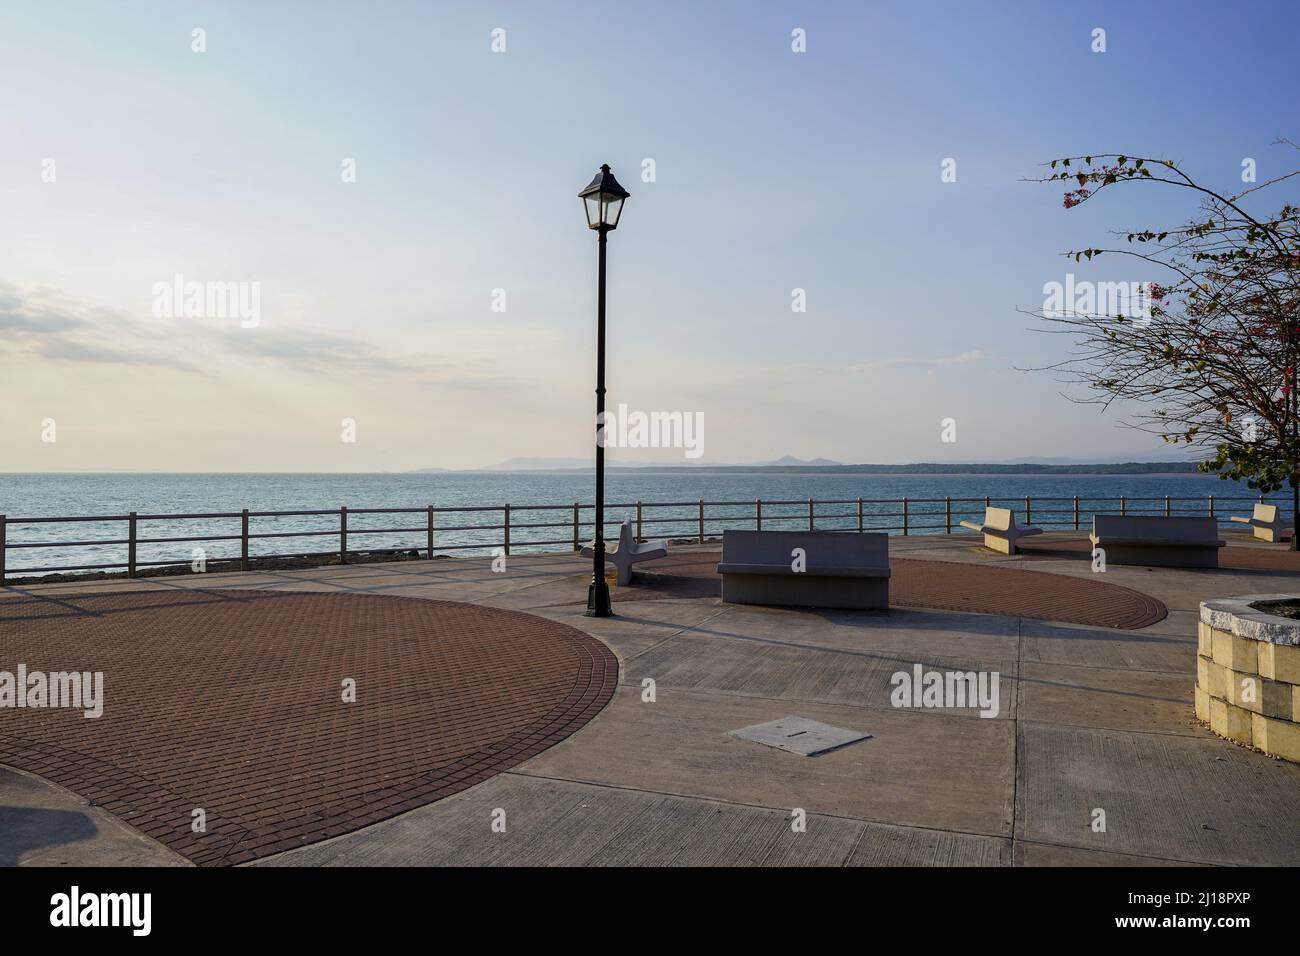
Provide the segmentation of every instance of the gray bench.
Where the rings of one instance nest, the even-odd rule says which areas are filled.
[[[620,587],[630,584],[633,564],[664,557],[668,554],[666,545],[662,542],[649,542],[637,543],[632,533],[630,522],[625,519],[620,526],[618,544],[611,546],[607,545],[605,558],[607,564],[613,564],[617,571],[617,582]],[[586,545],[581,550],[581,556],[588,558],[593,557],[594,553],[592,545]]]
[[[1209,517],[1180,517],[1096,515],[1090,539],[1094,547],[1103,549],[1107,564],[1204,568],[1218,568],[1218,552],[1226,543],[1220,539],[1216,520]]]
[[[1284,524],[1279,506],[1269,504],[1255,503],[1251,518],[1232,516],[1230,521],[1252,525],[1254,538],[1270,542],[1279,542],[1286,536],[1294,533],[1294,529]]]
[[[836,608],[887,609],[889,576],[888,537],[886,533],[750,531],[724,530],[722,560],[716,567],[722,578],[722,600],[727,603]],[[804,550],[804,570],[796,570],[795,548]]]
[[[964,520],[959,522],[961,526],[977,532],[982,532],[984,536],[984,546],[993,550],[1010,555],[1018,554],[1017,542],[1020,538],[1043,533],[1040,527],[1017,526],[1012,510],[1007,508],[986,507],[983,525]]]

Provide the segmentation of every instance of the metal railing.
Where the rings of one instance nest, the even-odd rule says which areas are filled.
[[[77,572],[125,570],[133,578],[143,569],[194,564],[197,560],[235,563],[247,571],[252,560],[267,558],[324,558],[347,564],[350,556],[377,551],[423,551],[426,558],[453,551],[503,552],[577,550],[592,536],[593,504],[574,504],[334,509],[268,511],[56,517],[0,517],[0,584],[8,577]],[[726,529],[877,531],[902,534],[951,534],[964,518],[981,519],[986,506],[1010,507],[1022,514],[1023,522],[1052,530],[1082,530],[1096,513],[1217,516],[1235,510],[1248,515],[1250,507],[1264,496],[1089,497],[826,499],[614,503],[606,506],[606,535],[624,519],[632,521],[636,538],[665,537],[702,543]],[[85,540],[38,537],[28,529],[52,526],[126,527],[111,537]],[[104,560],[78,564],[10,563],[13,556],[57,554],[88,551]],[[263,547],[272,540],[334,538],[329,550],[274,552]],[[163,523],[171,533],[152,537],[141,536],[141,525]],[[175,556],[179,545],[197,545],[186,558]],[[287,520],[297,522],[287,530],[264,527]],[[238,533],[220,533],[225,522],[238,526]],[[483,515],[495,522],[463,524]],[[382,526],[393,521],[407,526]],[[378,515],[388,519],[375,526]]]

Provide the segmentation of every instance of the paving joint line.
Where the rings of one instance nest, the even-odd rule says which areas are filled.
[[[779,813],[788,812],[789,807],[774,807],[700,795],[680,793],[672,791],[623,786],[560,776],[550,776],[517,768],[502,772],[499,776],[518,776],[538,780],[559,782],[621,792],[650,794],[705,802],[717,805]],[[998,834],[873,819],[819,811],[810,811],[811,815],[837,820],[881,826],[904,830],[914,830],[1000,840],[1010,839],[1007,834]]]

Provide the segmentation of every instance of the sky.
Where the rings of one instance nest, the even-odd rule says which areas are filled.
[[[1159,439],[1124,428],[1122,412],[1069,402],[1070,389],[1037,367],[1062,359],[1065,344],[1033,316],[1050,281],[1162,281],[1117,258],[1076,265],[1061,253],[1106,242],[1111,230],[1179,224],[1197,211],[1181,191],[1133,185],[1066,212],[1059,186],[1028,182],[1054,156],[1114,152],[1174,159],[1200,180],[1235,192],[1245,157],[1256,159],[1260,181],[1295,167],[1295,154],[1273,141],[1299,137],[1296,3],[1056,3],[680,2],[62,3],[6,1],[0,49],[0,471],[366,471],[479,467],[515,457],[590,457],[595,375],[596,243],[576,194],[606,161],[632,195],[608,244],[608,403],[633,410],[678,412],[704,422],[703,462],[825,457],[845,462],[990,461],[1029,456],[1172,458]],[[247,308],[194,316],[165,298],[176,277],[208,287],[237,282]],[[681,462],[681,448],[618,449],[612,459]]]

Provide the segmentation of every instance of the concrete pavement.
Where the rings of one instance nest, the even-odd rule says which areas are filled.
[[[260,861],[258,865],[373,864],[932,864],[1021,865],[1300,864],[1300,770],[1215,737],[1192,720],[1197,605],[1209,597],[1300,589],[1300,572],[1108,568],[1105,579],[1157,597],[1170,607],[1167,619],[1139,631],[1119,631],[1011,617],[895,608],[888,613],[815,611],[724,605],[711,596],[617,601],[615,619],[595,620],[581,614],[588,568],[576,555],[515,556],[504,574],[492,574],[488,559],[472,559],[22,588],[51,598],[79,591],[185,587],[352,591],[458,600],[523,611],[572,625],[602,639],[620,659],[620,685],[611,704],[577,734],[506,773],[455,796],[349,834]],[[917,664],[928,670],[997,671],[1000,675],[1000,713],[986,720],[973,709],[899,709],[890,702],[891,676]],[[736,739],[729,731],[793,714],[872,734],[868,740],[811,759]],[[1017,565],[976,548],[974,536],[892,538],[892,552],[918,558]],[[100,833],[56,844],[67,862],[111,858],[110,838]],[[1087,561],[1037,559],[1025,569],[1092,577]],[[0,773],[0,806],[15,803],[13,775]],[[46,849],[30,846],[10,854],[36,863]],[[1231,548],[1255,546],[1233,535]]]

